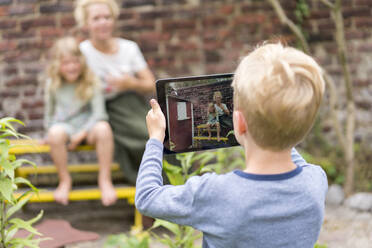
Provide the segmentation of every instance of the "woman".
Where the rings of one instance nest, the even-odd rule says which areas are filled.
[[[126,178],[131,183],[135,185],[138,168],[140,163],[147,139],[147,131],[145,123],[145,117],[148,111],[148,105],[143,96],[154,92],[154,77],[152,73],[148,68],[143,56],[139,48],[135,42],[113,36],[114,27],[120,11],[118,6],[115,0],[78,0],[75,11],[75,17],[79,26],[87,29],[89,34],[89,39],[84,41],[80,44],[80,48],[85,56],[90,67],[103,82],[104,93],[109,121],[112,127],[114,133],[115,147],[115,159],[120,165]]]

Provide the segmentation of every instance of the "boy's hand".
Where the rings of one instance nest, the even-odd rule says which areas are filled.
[[[163,143],[165,136],[165,130],[166,126],[165,117],[158,103],[155,99],[150,99],[150,104],[152,108],[148,113],[146,117],[147,128],[148,130],[149,138],[154,138],[158,140],[162,143]]]
[[[71,135],[70,141],[68,145],[68,149],[70,150],[74,150],[87,136],[87,131],[82,131],[78,133],[72,136]]]

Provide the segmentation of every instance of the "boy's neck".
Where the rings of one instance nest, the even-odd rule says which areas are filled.
[[[292,162],[291,155],[291,149],[283,150],[285,151],[276,152],[265,150],[259,148],[247,150],[247,148],[245,152],[246,158],[246,167],[244,172],[255,174],[276,174],[285,173],[294,170],[297,166]]]

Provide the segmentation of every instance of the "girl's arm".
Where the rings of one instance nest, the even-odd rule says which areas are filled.
[[[223,110],[226,115],[230,115],[230,112],[227,107],[226,104],[222,104],[222,108]]]
[[[82,131],[86,131],[92,128],[98,121],[107,120],[108,120],[108,117],[105,108],[105,104],[104,99],[102,94],[102,90],[100,87],[96,86],[94,89],[94,93],[90,101],[90,102],[92,113],[88,121],[81,128]]]

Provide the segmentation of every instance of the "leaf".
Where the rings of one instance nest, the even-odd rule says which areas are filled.
[[[42,217],[43,213],[43,209],[36,217],[28,221],[25,221],[19,218],[15,218],[10,220],[9,223],[13,224],[18,228],[20,229],[24,229],[28,231],[33,234],[37,235],[42,236],[42,234],[38,232],[35,228],[32,227],[32,224],[39,220]]]
[[[8,209],[5,219],[5,221],[10,218],[13,214],[22,208],[28,201],[31,197],[31,195],[30,195],[26,197],[25,197],[16,203],[15,205]]]
[[[36,168],[36,164],[33,162],[26,159],[19,159],[15,161],[12,164],[12,165],[14,169],[18,168],[23,165],[26,164],[32,165],[32,166]]]
[[[3,177],[1,178],[0,179],[0,192],[3,197],[8,201],[11,202],[13,202],[13,198],[12,195],[13,191],[12,187],[13,183],[12,182],[9,178]]]
[[[22,177],[18,177],[14,179],[14,183],[19,184],[24,184],[30,187],[33,191],[37,193],[39,190],[28,180]]]
[[[154,223],[152,228],[155,228],[161,226],[167,229],[173,233],[173,234],[178,235],[180,232],[179,226],[178,225],[164,220],[158,219],[156,219]]]

